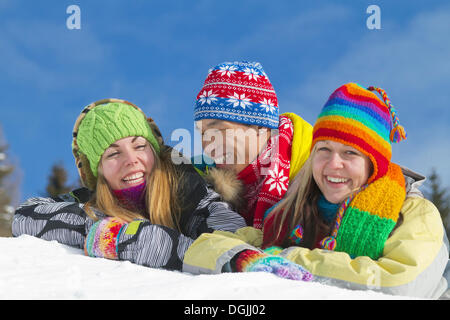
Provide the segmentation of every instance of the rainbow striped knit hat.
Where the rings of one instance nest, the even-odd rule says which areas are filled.
[[[376,260],[382,253],[385,242],[395,226],[406,195],[404,177],[399,166],[391,162],[392,149],[390,144],[407,138],[403,128],[399,123],[395,110],[383,89],[373,87],[365,88],[355,83],[349,83],[340,87],[332,93],[322,110],[314,126],[312,148],[320,140],[330,140],[342,143],[353,147],[369,157],[373,165],[373,173],[369,178],[367,184],[346,199],[339,208],[332,234],[321,241],[322,248],[347,252],[353,257],[360,256],[368,256]],[[382,95],[382,102],[372,90]]]
[[[196,97],[196,101],[194,113],[194,121],[205,119],[217,119],[277,129],[279,122],[279,113],[277,97],[273,87],[259,62],[242,62],[226,62],[216,66],[210,70],[202,88]]]
[[[373,173],[367,182],[369,183],[385,175],[388,169],[392,154],[391,142],[398,142],[406,138],[406,134],[402,126],[400,126],[394,107],[391,104],[384,90],[373,87],[365,88],[355,83],[349,83],[340,87],[333,92],[324,106],[314,126],[312,148],[317,141],[326,140],[331,140],[344,143],[350,145],[369,157],[373,165]],[[382,96],[386,103],[380,100],[372,91],[378,91]]]

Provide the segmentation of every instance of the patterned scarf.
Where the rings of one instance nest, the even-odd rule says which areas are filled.
[[[239,212],[246,220],[246,224],[262,230],[264,213],[271,207],[282,199],[287,190],[289,182],[289,175],[293,134],[293,125],[291,120],[285,116],[280,116],[279,134],[270,138],[265,149],[260,154],[256,160],[254,161],[238,174],[238,179],[245,185],[245,193],[244,198],[247,204],[246,208]]]
[[[375,181],[363,186],[340,204],[331,234],[318,241],[315,247],[348,253],[352,258],[360,256],[367,256],[375,260],[382,255],[385,243],[397,222],[406,194],[404,177],[400,167],[394,163],[390,163],[386,175]],[[303,237],[303,229],[301,225],[297,225],[293,230],[289,230],[289,222],[286,221],[279,236],[274,243],[270,243],[274,235],[271,229],[264,230],[263,249],[269,245],[282,245],[282,241],[288,231],[290,240],[293,245],[300,245]],[[273,222],[273,216],[270,220],[272,226]],[[319,201],[319,211],[321,205]]]
[[[360,190],[349,196],[341,205],[337,213],[334,226],[330,236],[324,238],[320,243],[321,247],[325,249],[346,252],[352,257],[363,256],[368,256],[373,259],[378,259],[382,254],[385,243],[396,224],[404,201],[406,196],[405,181],[400,166],[390,162],[386,175],[369,184],[362,186]]]
[[[120,205],[127,209],[131,211],[138,212],[146,215],[145,210],[145,196],[144,198],[145,193],[146,181],[138,185],[129,188],[118,190],[112,190],[114,194]]]

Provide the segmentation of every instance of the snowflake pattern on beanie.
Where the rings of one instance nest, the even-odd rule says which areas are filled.
[[[277,96],[272,85],[269,80],[260,63],[256,62],[226,62],[216,66],[210,70],[202,88],[197,96],[195,107],[194,116],[195,121],[206,119],[217,119],[242,123],[250,125],[258,125],[274,129],[278,128],[279,117]]]

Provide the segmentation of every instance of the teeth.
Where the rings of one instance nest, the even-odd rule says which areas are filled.
[[[144,176],[143,172],[138,172],[140,173],[136,173],[131,175],[124,178],[123,180],[126,181],[136,180],[142,178]]]
[[[343,183],[348,181],[348,179],[344,178],[339,178],[327,176],[328,177],[326,177],[328,181],[335,183]]]

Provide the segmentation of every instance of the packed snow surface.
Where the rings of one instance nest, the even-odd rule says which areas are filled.
[[[405,297],[397,297],[370,291],[354,291],[312,282],[301,282],[283,279],[267,273],[228,273],[217,275],[193,275],[186,273],[144,267],[125,261],[116,261],[85,256],[82,250],[63,245],[53,241],[48,241],[24,235],[17,238],[0,238],[0,251],[2,255],[0,262],[0,299],[140,299],[177,300],[181,299],[196,300],[257,300],[328,299],[364,300],[369,299],[405,299]]]

